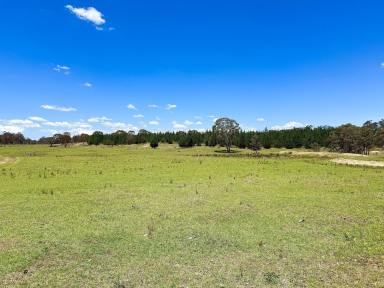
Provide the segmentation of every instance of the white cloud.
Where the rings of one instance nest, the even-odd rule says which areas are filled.
[[[210,118],[216,118],[216,116],[212,115],[210,115],[206,117]]]
[[[197,125],[202,125],[204,124],[200,121],[198,121],[194,124]]]
[[[263,122],[266,120],[264,118],[260,117],[261,118],[257,118],[256,121],[259,122]]]
[[[91,88],[93,86],[92,83],[89,82],[85,82],[83,85],[88,88]]]
[[[184,125],[189,126],[194,124],[194,122],[187,120],[185,120],[184,123]]]
[[[88,21],[96,25],[102,25],[106,23],[106,21],[103,17],[103,14],[99,11],[93,7],[83,8],[78,8],[74,7],[71,5],[66,5],[65,8],[66,8],[74,14],[80,19],[83,20]]]
[[[67,66],[63,65],[57,65],[52,69],[55,71],[60,73],[62,72],[66,75],[70,74],[70,72],[71,68]]]
[[[12,119],[10,120],[0,120],[0,132],[20,133],[24,131],[27,128],[38,128],[42,126],[38,123],[36,123],[29,119]]]
[[[144,115],[140,114],[137,114],[132,116],[135,118],[144,118]]]
[[[168,104],[165,109],[168,110],[172,110],[177,108],[177,105],[175,104]]]
[[[25,127],[40,127],[40,125],[28,119],[24,120],[20,119],[12,119],[14,120],[9,120],[8,123],[12,125],[21,125]]]
[[[103,126],[108,128],[113,131],[114,129],[114,131],[118,130],[131,131],[131,130],[136,131],[139,129],[131,124],[120,122],[108,122],[110,121],[101,123]]]
[[[298,122],[292,121],[291,121],[287,123],[282,125],[277,125],[272,127],[271,130],[286,130],[296,128],[302,128],[306,126],[308,125],[306,125]]]
[[[137,110],[137,108],[132,104],[128,104],[126,107],[131,110]]]
[[[88,119],[87,121],[91,123],[99,123],[107,121],[109,121],[113,120],[104,116],[101,117],[93,117]]]
[[[159,106],[155,104],[151,104],[147,106],[149,107],[147,108],[159,108]]]
[[[154,121],[151,121],[147,124],[152,125],[156,126],[160,124],[160,122],[156,120],[152,120]]]
[[[50,105],[44,104],[46,105],[41,105],[41,108],[48,110],[52,110],[64,112],[72,112],[77,111],[77,109],[72,107],[62,107],[54,105]]]
[[[174,129],[186,129],[187,127],[186,125],[179,123],[175,121],[173,121],[172,124]]]
[[[257,131],[257,129],[253,127],[247,125],[241,124],[240,123],[240,128],[244,131]]]
[[[70,131],[71,135],[75,135],[86,134],[90,135],[94,133],[95,131],[95,129],[89,129],[78,127],[76,128],[70,129],[69,133]],[[62,131],[61,133],[65,132],[67,131]]]
[[[77,128],[88,128],[86,129],[93,127],[89,124],[84,122],[77,121],[79,122],[58,121],[46,121],[48,122],[44,122],[43,125],[51,127],[57,127],[74,129]]]
[[[27,118],[31,120],[33,121],[40,122],[46,122],[47,120],[41,117],[36,116],[32,116],[32,117]]]
[[[18,133],[21,133],[25,130],[23,129],[25,128],[21,127],[14,125],[4,125],[0,124],[0,132]]]

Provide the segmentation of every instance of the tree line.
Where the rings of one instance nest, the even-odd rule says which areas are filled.
[[[252,149],[256,151],[262,148],[268,149],[273,148],[304,148],[318,150],[322,147],[338,152],[366,154],[374,147],[384,147],[384,119],[378,122],[368,121],[361,126],[347,124],[336,127],[325,126],[315,127],[310,126],[285,130],[243,131],[235,120],[227,118],[219,118],[210,131],[200,132],[195,130],[172,132],[164,132],[152,133],[143,129],[137,132],[119,130],[113,133],[105,133],[97,131],[90,135],[82,134],[72,136],[68,133],[56,134],[50,137],[43,137],[36,141],[26,138],[20,133],[15,134],[6,132],[0,135],[0,144],[33,144],[62,145],[67,146],[74,143],[87,143],[91,145],[125,145],[149,143],[151,147],[156,148],[160,143],[177,144],[181,147],[185,148],[204,145],[213,147],[219,145],[226,148],[227,152],[231,152],[231,147],[235,146],[241,149]]]

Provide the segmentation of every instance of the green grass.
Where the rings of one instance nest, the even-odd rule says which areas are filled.
[[[288,287],[384,287],[384,169],[342,166],[330,163],[328,158],[314,157],[265,157],[261,158],[213,157],[215,149],[202,147],[185,150],[163,145],[157,151],[139,146],[119,147],[76,147],[16,146],[0,147],[0,155],[15,160],[0,166],[0,287]]]

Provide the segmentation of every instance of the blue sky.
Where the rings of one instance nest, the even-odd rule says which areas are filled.
[[[101,130],[106,132],[122,129],[174,130],[211,128],[214,117],[226,116],[234,118],[246,129],[280,128],[304,125],[337,125],[348,122],[360,124],[366,120],[384,118],[384,26],[384,1],[328,1],[245,0],[143,1],[112,0],[104,1],[0,0],[0,121],[0,130],[19,131],[32,138],[57,132],[69,131],[73,134]]]

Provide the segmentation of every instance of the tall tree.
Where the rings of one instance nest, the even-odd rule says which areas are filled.
[[[227,152],[229,153],[231,152],[231,148],[234,142],[237,135],[240,131],[240,126],[235,120],[228,118],[221,118],[217,120],[216,121],[212,129],[214,134],[215,133],[220,144],[226,147]]]
[[[256,134],[254,134],[251,139],[249,144],[249,148],[254,151],[256,155],[258,154],[262,147],[261,142],[258,135]]]

